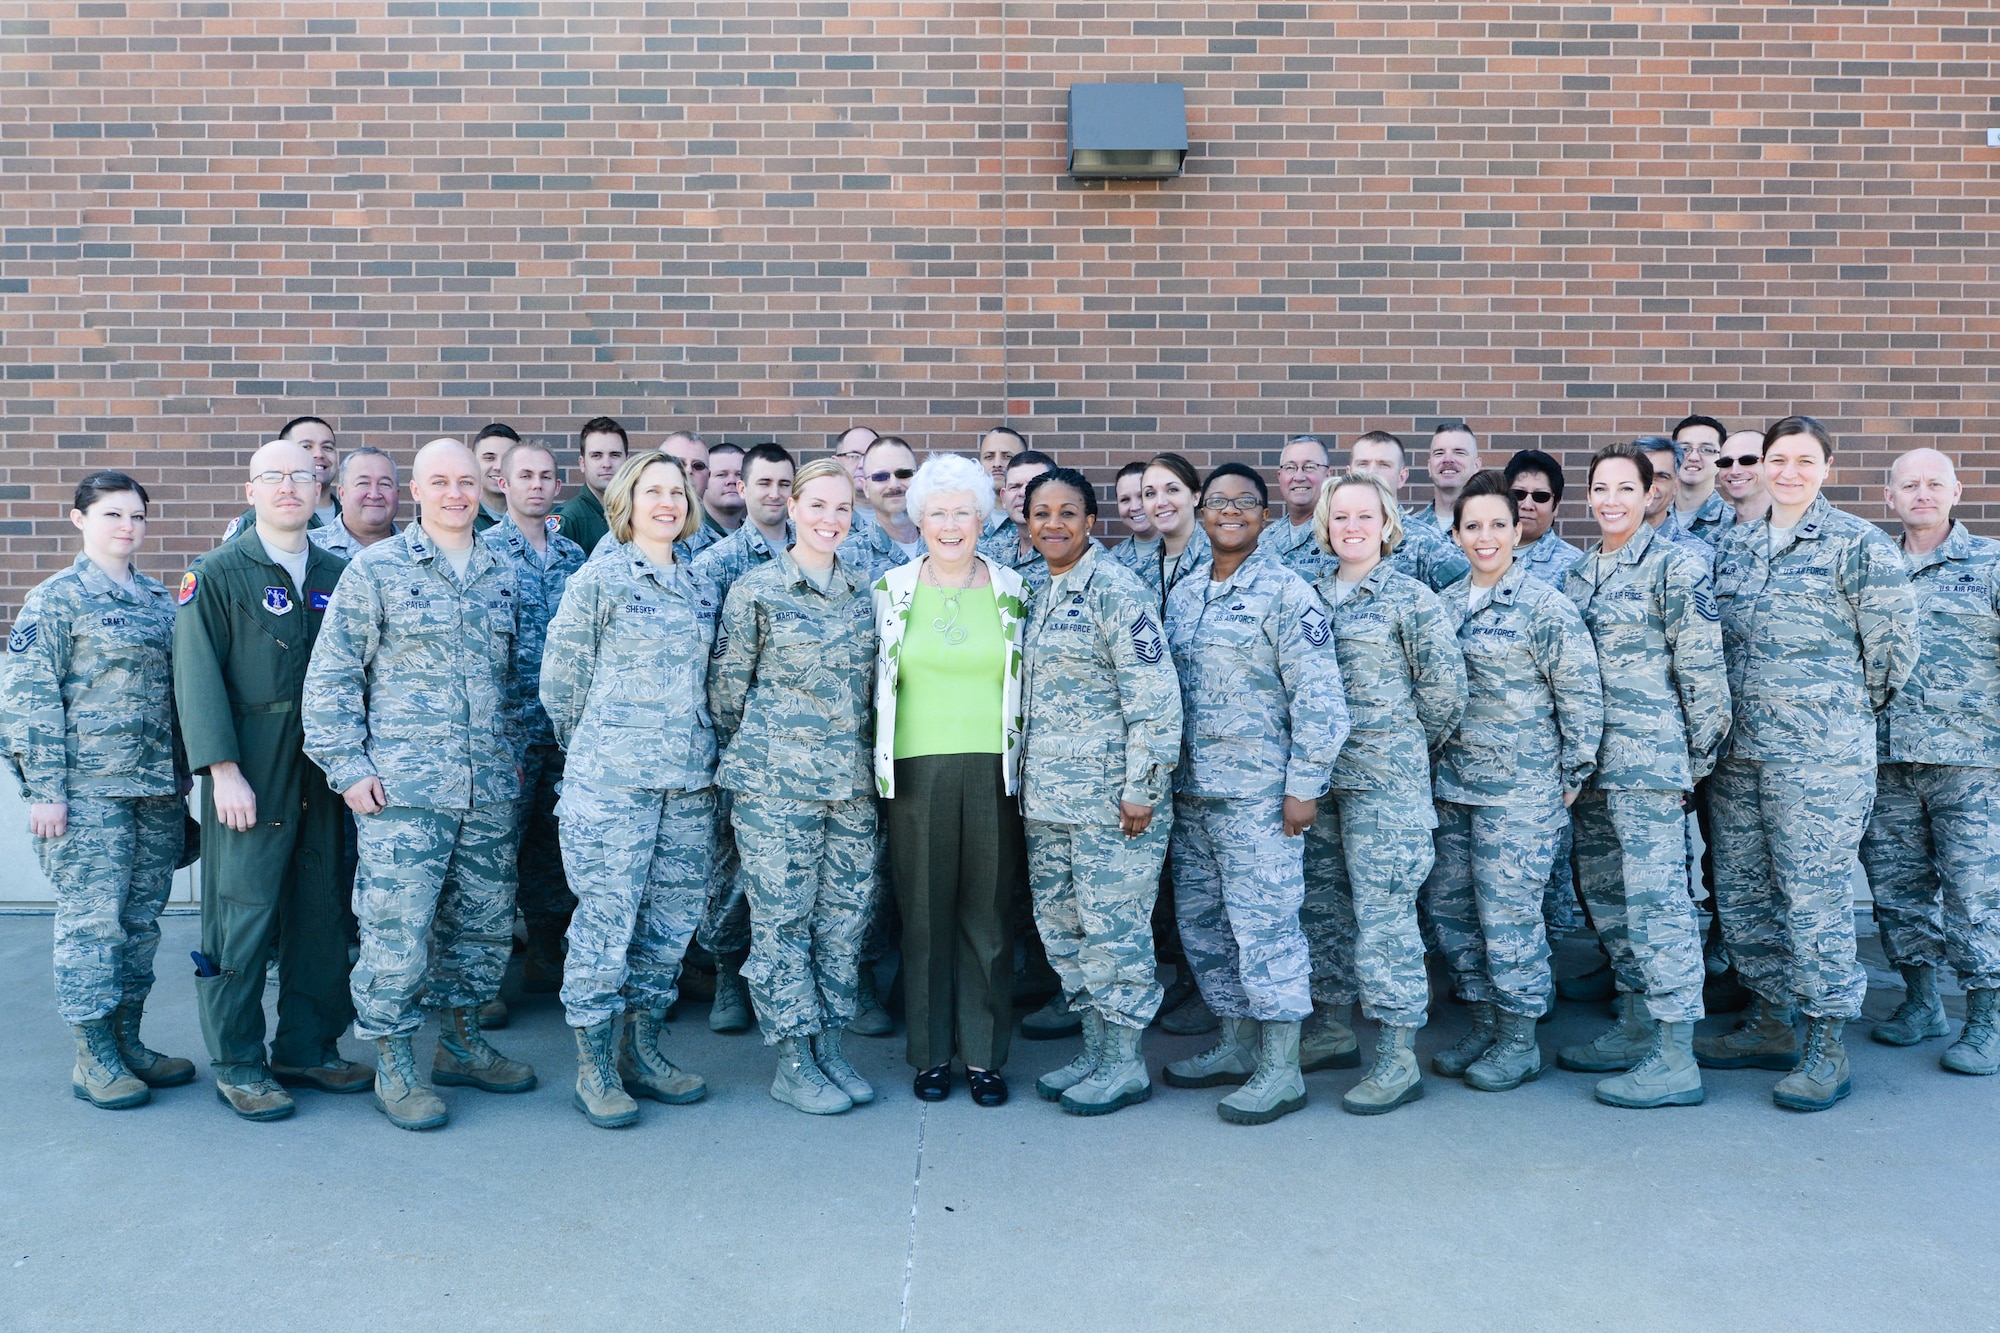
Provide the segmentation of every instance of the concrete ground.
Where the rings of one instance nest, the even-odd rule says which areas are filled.
[[[915,1101],[897,1039],[850,1042],[881,1100],[840,1117],[809,1119],[769,1099],[770,1060],[753,1036],[711,1036],[700,1003],[685,1003],[670,1048],[712,1084],[707,1101],[684,1109],[645,1103],[643,1123],[621,1133],[592,1129],[569,1105],[574,1049],[552,998],[522,999],[500,1045],[541,1069],[544,1086],[517,1098],[446,1089],[454,1122],[431,1135],[396,1132],[365,1097],[302,1094],[297,1116],[261,1127],[229,1116],[204,1077],[133,1112],[100,1112],[70,1097],[68,1036],[53,1013],[48,916],[0,916],[0,1119],[0,1328],[69,1329],[1007,1328],[1442,1329],[1986,1328],[2000,1323],[2000,1158],[1992,1130],[2000,1083],[1939,1072],[1939,1040],[1905,1051],[1854,1041],[1855,1095],[1831,1113],[1803,1116],[1774,1109],[1766,1072],[1710,1074],[1706,1107],[1636,1114],[1595,1105],[1589,1077],[1554,1072],[1510,1095],[1482,1094],[1430,1075],[1426,1100],[1378,1120],[1344,1115],[1336,1100],[1355,1072],[1310,1075],[1310,1107],[1268,1128],[1231,1127],[1213,1114],[1220,1091],[1157,1090],[1150,1103],[1101,1120],[1077,1120],[1034,1098],[1032,1076],[1069,1058],[1076,1043],[1017,1043],[1009,1069],[1017,1096],[1001,1110]],[[148,1038],[169,1053],[199,1054],[189,965],[196,920],[169,916]],[[1598,1015],[1568,1004],[1543,1031],[1544,1052],[1593,1031]],[[1464,1010],[1448,1007],[1424,1033],[1424,1056],[1462,1029]],[[1202,1044],[1152,1034],[1153,1067]],[[1877,990],[1870,1012],[1885,1012],[1899,997]]]

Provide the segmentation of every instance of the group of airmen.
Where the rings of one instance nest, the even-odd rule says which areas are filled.
[[[526,1092],[538,1076],[489,1042],[519,914],[526,990],[558,991],[579,1048],[575,1104],[594,1125],[634,1123],[638,1096],[685,1104],[707,1087],[661,1046],[691,943],[714,960],[716,1030],[760,1028],[780,1060],[773,1096],[819,1114],[872,1100],[840,1037],[893,1031],[874,984],[897,931],[884,873],[878,655],[889,626],[885,575],[925,555],[927,497],[976,491],[980,556],[1023,586],[1018,756],[1032,917],[1060,990],[1038,1018],[1084,1034],[1082,1054],[1035,1085],[1069,1112],[1102,1115],[1151,1094],[1140,1034],[1153,1023],[1217,1040],[1164,1070],[1173,1087],[1234,1086],[1218,1113],[1261,1124],[1305,1105],[1304,1073],[1361,1066],[1354,1007],[1379,1028],[1371,1067],[1340,1099],[1351,1113],[1383,1114],[1424,1094],[1414,1040],[1433,1006],[1432,966],[1472,1019],[1431,1070],[1497,1093],[1541,1074],[1536,1027],[1562,993],[1611,1002],[1611,1026],[1556,1055],[1615,1107],[1698,1104],[1704,1068],[1774,1070],[1778,1106],[1826,1110],[1851,1090],[1843,1033],[1864,1000],[1850,895],[1858,857],[1905,1000],[1871,1035],[1899,1046],[1948,1035],[1939,972],[1957,972],[1967,1015],[1941,1064],[1964,1075],[2000,1070],[2000,548],[1951,517],[1962,492],[1948,457],[1923,448],[1895,460],[1883,490],[1901,541],[1827,501],[1834,441],[1810,416],[1738,432],[1699,414],[1590,459],[1587,506],[1600,538],[1583,551],[1555,533],[1563,467],[1534,449],[1488,470],[1469,425],[1438,425],[1426,457],[1431,496],[1404,507],[1412,460],[1397,435],[1371,430],[1336,452],[1315,435],[1284,443],[1275,487],[1239,462],[1202,475],[1175,453],[1128,464],[1114,482],[1123,542],[1100,546],[1095,486],[1005,427],[979,437],[977,470],[859,426],[802,469],[781,445],[711,445],[684,431],[641,453],[609,417],[577,432],[578,493],[558,507],[565,459],[502,423],[418,449],[408,482],[378,448],[339,450],[328,422],[299,417],[251,458],[244,513],[171,591],[135,568],[150,497],[125,473],[91,473],[74,495],[83,553],[29,594],[7,642],[0,720],[56,908],[57,1008],[76,1033],[75,1096],[120,1109],[196,1074],[139,1036],[171,874],[199,854],[204,872],[196,993],[218,1097],[246,1120],[290,1115],[293,1089],[365,1092],[403,1129],[445,1124],[439,1085]],[[1604,955],[1597,970],[1556,981],[1549,937],[1582,921]],[[1693,1035],[1727,974],[1742,987],[1742,1018],[1727,1032]],[[429,1009],[441,1028],[428,1082],[412,1048]],[[277,961],[277,1027],[267,1044],[262,992]],[[375,1045],[374,1067],[340,1054],[347,1033]],[[198,831],[182,803],[203,775]],[[1155,979],[1168,958],[1195,987]]]

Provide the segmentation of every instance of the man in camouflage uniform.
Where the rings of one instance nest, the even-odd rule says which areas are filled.
[[[773,560],[775,552],[789,548],[795,536],[786,509],[796,468],[792,455],[776,444],[758,444],[743,456],[742,483],[746,507],[745,519],[737,529],[702,552],[691,565],[692,573],[711,587],[720,605],[738,579]],[[715,957],[716,981],[709,1022],[712,1030],[723,1033],[743,1032],[752,1025],[752,1012],[741,970],[751,945],[751,927],[731,817],[731,792],[717,789],[716,881],[696,940]]]
[[[1922,615],[1921,654],[1916,670],[1879,719],[1877,791],[1861,846],[1885,953],[1905,978],[1907,998],[1892,1018],[1871,1032],[1876,1041],[1907,1046],[1949,1031],[1937,988],[1937,969],[1949,960],[1966,990],[1966,1027],[1940,1059],[1944,1069],[1989,1076],[2000,1068],[2000,879],[2000,639],[2000,544],[1971,534],[1950,516],[1963,491],[1948,457],[1923,448],[1900,456],[1890,470],[1885,498],[1903,525],[1902,549]]]
[[[522,989],[535,994],[557,992],[562,980],[562,936],[576,901],[564,877],[555,809],[565,761],[538,693],[545,636],[570,576],[586,562],[586,552],[561,534],[550,520],[560,482],[553,454],[543,445],[524,441],[511,447],[499,462],[505,515],[481,536],[496,555],[513,566],[518,588],[518,617],[515,670],[522,698],[523,748],[521,753],[522,787],[518,813],[517,903],[526,925],[528,947],[523,969]]]
[[[1470,478],[1479,473],[1482,467],[1477,437],[1468,424],[1461,421],[1445,421],[1435,425],[1428,449],[1427,470],[1432,489],[1432,500],[1404,514],[1405,528],[1415,525],[1429,528],[1449,538],[1454,528],[1455,501]]]
[[[1267,524],[1260,538],[1258,552],[1276,559],[1310,581],[1325,558],[1315,543],[1313,520],[1321,485],[1329,474],[1330,458],[1325,444],[1314,435],[1299,435],[1287,440],[1280,453],[1278,489],[1284,512],[1280,518]]]
[[[284,1084],[335,1093],[361,1092],[371,1084],[374,1070],[341,1057],[337,1041],[354,1016],[348,988],[349,891],[344,871],[342,806],[320,769],[305,756],[300,708],[304,678],[326,606],[347,562],[305,539],[317,492],[307,454],[290,442],[273,442],[253,455],[248,491],[256,517],[250,528],[194,564],[184,581],[175,631],[175,679],[190,767],[206,776],[202,804],[202,951],[217,973],[195,979],[199,1013],[221,1098],[246,1120],[280,1119],[295,1109]],[[275,950],[280,964],[277,1027],[266,1061],[264,997],[267,961]]]
[[[342,511],[329,524],[308,528],[308,539],[348,562],[365,547],[393,536],[400,503],[400,488],[396,464],[384,451],[365,445],[348,453],[341,461],[336,492],[341,497]]]
[[[857,1014],[859,951],[876,903],[878,846],[872,758],[872,710],[876,633],[870,585],[862,570],[836,559],[823,591],[786,550],[737,581],[725,601],[707,677],[707,700],[722,750],[716,782],[732,793],[731,820],[741,861],[739,876],[748,905],[753,946],[743,969],[766,1043],[780,1048],[772,1096],[807,1113],[828,1113],[873,1100],[873,1091],[845,1059],[840,1035]]]
[[[857,484],[866,503],[856,513],[850,535],[839,550],[839,559],[864,570],[870,583],[891,569],[922,555],[922,537],[907,513],[907,496],[916,466],[913,449],[898,436],[877,437],[866,447]]]
[[[1811,418],[1788,418],[1769,429],[1763,453],[1774,507],[1764,520],[1736,525],[1723,535],[1715,575],[1734,710],[1729,746],[1712,779],[1717,907],[1731,955],[1755,1001],[1737,1030],[1693,1043],[1704,1067],[1794,1069],[1774,1090],[1774,1100],[1791,1110],[1828,1109],[1849,1091],[1848,1064],[1840,1029],[1859,1013],[1867,982],[1856,957],[1850,878],[1875,789],[1876,712],[1888,705],[1917,664],[1919,615],[1902,556],[1879,528],[1833,508],[1819,491],[1830,466],[1831,443]],[[1800,1007],[1810,1020],[1807,1047],[1802,1054],[1792,1024]]]
[[[1047,584],[1049,575],[1046,562],[1028,540],[1024,512],[1026,488],[1033,479],[1051,470],[1055,465],[1052,457],[1038,451],[1026,450],[1013,457],[1005,468],[1005,485],[999,489],[998,498],[1005,517],[979,541],[979,553],[1021,574],[1030,598]]]
[[[334,432],[330,424],[315,416],[301,416],[286,422],[278,431],[275,439],[297,443],[308,453],[319,489],[319,503],[309,521],[309,529],[315,531],[335,523],[342,513],[342,503],[335,484],[340,472],[340,456]],[[220,541],[231,541],[254,522],[254,509],[246,509],[225,526]]]
[[[1620,994],[1620,1021],[1594,1041],[1562,1048],[1557,1063],[1575,1071],[1631,1074],[1599,1083],[1596,1096],[1609,1104],[1636,1108],[1696,1104],[1705,1096],[1691,1047],[1693,1027],[1703,1017],[1701,941],[1687,875],[1684,802],[1696,782],[1708,775],[1730,723],[1729,697],[1718,616],[1704,562],[1639,519],[1637,531],[1614,553],[1597,546],[1569,570],[1565,587],[1592,632],[1604,688],[1604,727],[1595,777],[1573,806],[1579,879]],[[1613,467],[1637,477],[1636,458]]]
[[[1402,538],[1389,560],[1396,569],[1437,592],[1465,577],[1470,567],[1462,551],[1434,523],[1409,521],[1405,519]],[[1400,496],[1411,474],[1406,451],[1400,438],[1386,431],[1370,431],[1357,438],[1350,447],[1349,468],[1379,476],[1389,487],[1393,495]]]
[[[1038,1094],[1077,1114],[1109,1113],[1150,1095],[1139,1039],[1161,1005],[1151,921],[1173,817],[1168,797],[1182,732],[1179,685],[1144,584],[1091,543],[1031,604],[1025,634],[1022,695],[1025,723],[1021,795],[1035,922],[1071,1011],[1081,1014],[1087,1047],[1078,1061],[1037,1080]],[[1075,473],[1058,472],[1029,499],[1032,504],[1089,485]],[[1095,518],[1094,496],[1079,496]]]
[[[1713,546],[1720,533],[1735,522],[1734,508],[1716,491],[1719,458],[1728,430],[1719,420],[1695,413],[1676,424],[1669,438],[1680,448],[1682,459],[1676,478],[1675,516],[1685,530]]]
[[[526,1091],[536,1083],[533,1069],[496,1052],[479,1032],[478,1009],[497,996],[510,950],[516,887],[515,826],[520,787],[521,703],[514,666],[519,594],[514,568],[473,536],[479,474],[472,453],[456,440],[437,440],[418,451],[412,483],[420,520],[359,555],[339,580],[303,685],[306,750],[359,818],[360,867],[354,896],[362,944],[351,982],[358,1037],[378,1043],[377,1103],[399,1128],[428,1129],[446,1122],[446,1105],[418,1076],[410,1041],[424,1021],[416,1000],[440,1010],[443,1029],[434,1063],[435,1081],[499,1092]]]
[[[130,585],[117,582],[86,553],[29,592],[9,637],[0,684],[0,728],[4,728],[5,758],[30,809],[37,859],[56,891],[54,966],[57,1009],[77,1040],[73,1094],[103,1109],[124,1109],[148,1102],[151,1088],[189,1083],[195,1072],[192,1062],[149,1050],[138,1038],[160,935],[157,922],[183,849],[185,764],[177,734],[171,675],[173,601],[167,589],[129,564]],[[58,817],[55,829],[33,829],[34,816],[50,811]],[[143,515],[144,505],[133,492],[108,492]]]
[[[1305,891],[1300,834],[1311,823],[1349,726],[1327,610],[1308,584],[1281,564],[1253,553],[1263,519],[1261,479],[1238,464],[1223,464],[1207,481],[1200,514],[1216,555],[1208,577],[1181,581],[1168,596],[1165,627],[1182,688],[1184,752],[1175,776],[1175,817],[1171,845],[1180,936],[1206,1002],[1222,1023],[1222,1038],[1212,1050],[1167,1066],[1167,1082],[1184,1088],[1248,1081],[1218,1108],[1224,1119],[1260,1124],[1304,1106],[1304,1086],[1298,1070],[1300,1026],[1312,1012],[1309,951],[1298,918]]]
[[[1655,482],[1647,503],[1646,522],[1658,531],[1663,540],[1682,546],[1712,566],[1715,555],[1714,547],[1693,534],[1683,523],[1673,505],[1677,491],[1676,473],[1685,456],[1684,447],[1664,437],[1646,436],[1632,442],[1644,451],[1655,470]]]
[[[1552,1003],[1552,980],[1542,907],[1553,858],[1567,820],[1566,797],[1580,791],[1594,770],[1603,721],[1602,686],[1589,633],[1569,599],[1515,563],[1477,597],[1470,577],[1440,596],[1464,654],[1469,696],[1464,721],[1441,750],[1433,783],[1439,816],[1433,869],[1422,893],[1460,999],[1473,1007],[1474,1025],[1457,1044],[1432,1058],[1435,1071],[1486,1091],[1506,1091],[1540,1073],[1534,1024]]]

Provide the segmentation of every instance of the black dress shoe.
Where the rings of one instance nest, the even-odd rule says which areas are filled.
[[[932,1102],[944,1101],[950,1094],[952,1085],[952,1072],[950,1063],[946,1062],[932,1068],[920,1072],[915,1076],[913,1084],[915,1095],[921,1100]]]
[[[977,1105],[988,1107],[999,1107],[1008,1100],[1009,1091],[1004,1077],[997,1071],[967,1069],[967,1080],[972,1098]]]

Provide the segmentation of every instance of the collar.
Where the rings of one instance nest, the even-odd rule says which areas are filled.
[[[131,602],[137,600],[126,588],[112,580],[84,554],[80,552],[71,566],[78,571],[80,581],[87,592],[94,596],[110,596],[118,600]],[[134,589],[145,590],[149,579],[134,566],[132,570]]]
[[[1259,572],[1272,567],[1268,557],[1254,549],[1233,574],[1224,580],[1218,581],[1211,576],[1208,580],[1209,599],[1232,592],[1254,580]],[[1213,567],[1211,554],[1210,571]]]
[[[631,573],[636,578],[649,579],[663,589],[676,590],[687,571],[687,563],[677,556],[673,564],[666,566],[656,564],[650,560],[636,542],[627,542],[616,548],[628,562]]]
[[[1517,600],[1522,584],[1528,577],[1528,571],[1522,562],[1516,558],[1500,581],[1491,589],[1487,604],[1512,604]]]
[[[412,557],[421,562],[433,563],[443,553],[431,543],[419,519],[406,525],[402,536]],[[471,547],[466,576],[467,586],[485,571],[486,563],[492,557],[484,549],[484,544],[475,537]]]
[[[787,587],[805,587],[816,593],[820,592],[819,587],[796,560],[790,547],[774,553],[773,559],[783,567]],[[827,589],[829,596],[834,590],[836,582],[850,593],[863,585],[856,584],[854,576],[856,572],[851,562],[842,560],[836,552]]]
[[[1952,518],[1947,538],[1930,552],[1920,556],[1912,556],[1905,552],[1904,559],[1913,573],[1935,564],[1963,561],[1971,558],[1973,554],[1973,539],[1962,523]]]
[[[1078,561],[1061,575],[1051,578],[1050,595],[1046,600],[1052,604],[1057,590],[1061,589],[1065,593],[1087,589],[1096,571],[1098,560],[1104,549],[1093,539],[1087,538],[1086,550]]]

